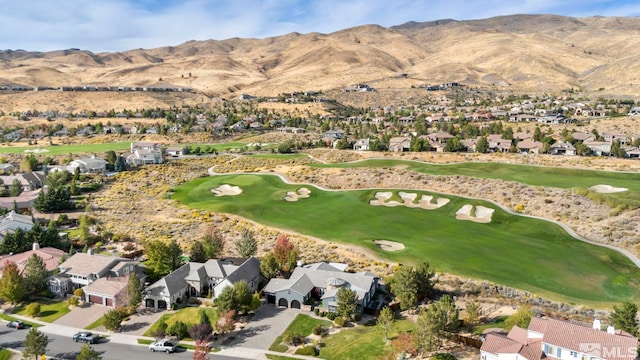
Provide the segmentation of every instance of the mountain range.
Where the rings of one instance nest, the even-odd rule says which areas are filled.
[[[360,83],[366,83],[377,88],[399,88],[448,82],[457,82],[474,87],[488,87],[505,90],[537,92],[552,92],[570,88],[592,94],[635,96],[640,94],[640,17],[600,17],[576,18],[551,15],[509,15],[481,20],[459,21],[449,19],[429,22],[411,22],[387,28],[375,25],[358,26],[328,34],[314,33],[303,34],[295,33],[261,39],[233,38],[225,40],[190,41],[174,46],[109,53],[93,53],[87,50],[71,49],[47,52],[33,52],[22,50],[0,50],[0,85],[55,86],[93,85],[142,86],[170,85],[189,87],[207,96],[227,96],[232,93],[271,96],[282,92],[338,89]]]

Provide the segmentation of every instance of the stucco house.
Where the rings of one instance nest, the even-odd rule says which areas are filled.
[[[8,256],[2,256],[0,263],[0,278],[2,275],[2,271],[4,268],[5,262],[13,263],[17,265],[19,273],[23,273],[29,258],[35,254],[42,259],[47,271],[51,272],[57,269],[59,263],[65,253],[64,251],[51,247],[40,248],[39,243],[34,243],[32,246],[32,250],[27,251]]]
[[[359,151],[368,151],[370,148],[370,139],[366,138],[368,139],[358,139],[354,144],[354,150]]]
[[[243,280],[247,282],[251,291],[256,291],[261,278],[259,259],[253,257],[239,261],[215,259],[211,259],[204,263],[191,262],[187,263],[146,288],[143,295],[143,300],[147,308],[164,309],[170,308],[174,304],[180,304],[189,297],[203,297],[209,294],[215,299],[227,286],[232,286],[236,283]]]
[[[392,137],[389,141],[389,151],[398,152],[409,151],[410,149],[411,142],[411,138],[407,137]]]
[[[551,145],[551,154],[556,155],[572,155],[570,156],[576,155],[576,149],[571,143],[565,142],[559,142]]]
[[[97,157],[93,156],[88,158],[82,158],[71,161],[68,167],[70,173],[74,173],[76,168],[78,168],[80,173],[85,174],[102,174],[106,172],[107,161]]]
[[[637,359],[638,339],[631,335],[616,330],[610,326],[605,331],[601,330],[599,320],[595,320],[592,327],[555,319],[533,318],[526,330],[515,325],[507,335],[488,334],[480,348],[481,360],[539,360],[543,359],[570,360],[633,360]]]
[[[360,313],[369,306],[379,285],[379,277],[369,272],[350,273],[344,271],[347,265],[321,262],[312,264],[296,267],[289,279],[283,279],[277,278],[271,279],[263,291],[268,303],[276,304],[278,306],[294,308],[300,308],[312,298],[321,301],[321,308],[331,312],[337,309],[337,292],[342,286],[356,291]]]
[[[14,232],[18,229],[29,231],[35,225],[31,216],[19,214],[12,210],[10,212],[0,217],[0,244],[6,234]]]
[[[163,163],[163,159],[161,145],[156,143],[144,142],[139,142],[135,143],[131,143],[130,151],[131,153],[126,157],[126,161],[128,165],[133,166],[137,166],[149,164],[159,164]]]

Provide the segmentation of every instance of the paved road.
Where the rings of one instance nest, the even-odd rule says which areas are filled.
[[[124,359],[149,360],[167,357],[165,353],[152,353],[148,351],[148,347],[137,345],[117,343],[113,343],[106,339],[101,343],[92,345],[93,349],[99,352],[103,360],[120,360]],[[80,351],[82,344],[74,342],[71,338],[61,335],[46,333],[49,339],[46,354],[49,359],[53,358],[57,359],[74,360]],[[24,351],[23,343],[28,329],[17,330],[7,328],[3,326],[0,330],[0,348],[7,348]],[[248,349],[246,354],[252,357],[244,357],[240,348],[230,356],[215,354],[210,354],[209,359],[218,360],[257,359]],[[184,349],[179,349],[179,351],[170,355],[171,358],[184,359],[192,359],[193,353]]]

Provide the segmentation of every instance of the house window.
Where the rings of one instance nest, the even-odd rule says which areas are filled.
[[[556,352],[557,358],[561,358],[561,348],[557,348],[557,354]]]
[[[577,358],[578,353],[574,351],[570,351],[570,356],[575,357],[573,358]]]

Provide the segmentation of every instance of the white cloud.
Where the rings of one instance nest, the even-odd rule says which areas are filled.
[[[234,37],[258,37],[275,36],[294,31],[305,33],[314,31],[327,33],[362,24],[396,25],[409,21],[425,21],[449,18],[460,20],[485,18],[494,16],[521,13],[551,13],[573,16],[609,15],[618,16],[640,15],[640,6],[635,1],[579,0],[398,0],[394,1],[380,0],[154,0],[32,0],[26,1],[0,0],[1,11],[0,16],[0,46],[5,48],[44,51],[76,47],[93,51],[122,51],[141,47],[146,48],[174,45],[190,40],[223,39]]]

